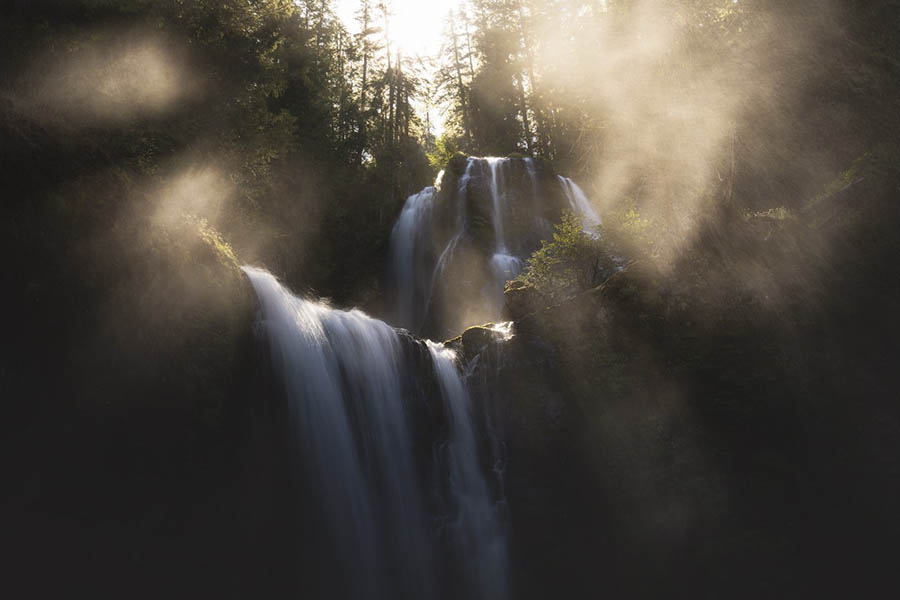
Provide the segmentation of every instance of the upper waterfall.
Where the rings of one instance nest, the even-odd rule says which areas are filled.
[[[392,305],[391,318],[395,324],[420,334],[447,337],[474,323],[497,320],[502,316],[504,284],[522,272],[526,259],[553,233],[552,223],[557,222],[563,210],[571,210],[583,221],[585,230],[595,236],[600,219],[582,190],[570,179],[550,173],[542,162],[529,158],[456,158],[452,160],[436,184],[408,198],[392,232],[389,297]]]
[[[594,209],[584,192],[575,182],[568,178],[558,175],[559,181],[565,192],[566,197],[573,212],[581,219],[584,230],[588,235],[596,236],[598,227],[603,222]]]

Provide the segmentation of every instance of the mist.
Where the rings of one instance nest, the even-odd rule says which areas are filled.
[[[178,106],[195,98],[202,92],[197,75],[186,60],[188,55],[172,40],[163,35],[141,29],[122,30],[111,28],[96,28],[86,38],[80,37],[55,39],[54,49],[29,58],[28,63],[21,67],[6,95],[17,110],[36,120],[55,127],[76,128],[95,126],[116,127],[136,118],[161,118]]]
[[[247,0],[157,2],[148,0],[12,1],[0,6],[0,247],[6,258],[0,277],[9,308],[1,361],[3,467],[11,486],[0,519],[16,552],[7,565],[12,593],[49,598],[81,588],[100,598],[173,596],[533,600],[547,598],[876,596],[899,588],[890,550],[900,541],[896,341],[900,335],[900,148],[898,6],[895,0],[472,0],[430,4],[427,28],[404,2]]]
[[[663,223],[670,233],[656,250],[672,261],[682,245],[691,243],[697,221],[721,201],[731,202],[743,171],[771,166],[786,171],[787,165],[774,165],[764,153],[795,153],[796,189],[809,193],[835,166],[824,161],[813,165],[805,147],[785,148],[779,136],[820,73],[822,55],[838,32],[837,16],[833,3],[817,3],[815,9],[786,14],[751,3],[728,3],[707,9],[686,7],[671,3],[642,1],[625,8],[595,9],[579,20],[574,37],[557,22],[539,24],[537,62],[544,77],[539,84],[600,122],[584,145],[592,151],[575,157],[582,171],[589,174],[590,195],[602,214],[631,204],[652,220]]]

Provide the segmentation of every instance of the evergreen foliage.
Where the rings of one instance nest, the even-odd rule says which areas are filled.
[[[612,263],[599,239],[587,234],[583,229],[580,219],[572,211],[567,211],[556,226],[551,240],[544,240],[540,248],[529,258],[526,268],[518,279],[527,285],[532,286],[552,300],[559,300],[600,283],[604,273],[611,273]]]

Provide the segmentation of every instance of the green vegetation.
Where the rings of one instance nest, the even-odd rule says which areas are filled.
[[[657,259],[657,229],[650,220],[643,217],[631,207],[621,211],[612,211],[606,214],[604,224],[592,235],[585,232],[579,218],[570,211],[564,212],[561,221],[556,226],[551,240],[544,240],[541,247],[527,260],[525,271],[516,279],[519,283],[531,287],[551,301],[557,301],[597,285],[615,273],[618,268],[636,260],[653,261]]]
[[[432,168],[437,172],[446,167],[450,161],[459,151],[459,142],[455,137],[447,135],[442,135],[436,140],[434,149],[427,153],[428,161]]]
[[[226,267],[236,270],[240,268],[240,266],[232,248],[223,238],[221,234],[212,227],[209,224],[205,219],[191,215],[185,215],[185,221],[194,226],[205,244],[213,251],[220,262]]]
[[[530,257],[523,273],[516,279],[534,288],[552,300],[557,300],[597,284],[602,280],[604,273],[609,274],[611,263],[601,241],[584,232],[579,218],[570,211],[566,211],[563,215],[560,223],[556,225],[552,240],[544,240],[541,247]]]

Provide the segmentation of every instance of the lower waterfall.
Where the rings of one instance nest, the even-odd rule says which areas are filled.
[[[386,324],[357,311],[343,311],[292,295],[269,272],[251,267],[243,267],[259,298],[261,317],[274,368],[283,383],[301,488],[313,495],[333,546],[329,558],[340,577],[330,597],[363,598],[478,598],[503,599],[507,594],[506,540],[495,502],[483,471],[469,397],[452,349],[402,335]],[[439,426],[422,449],[422,431],[414,431],[414,412],[430,411]],[[417,352],[424,359],[417,362],[409,357]]]
[[[469,591],[471,597],[506,598],[506,579],[497,575],[506,571],[506,543],[498,523],[496,506],[492,503],[486,481],[479,465],[477,445],[471,419],[468,395],[457,371],[456,357],[453,351],[432,342],[426,342],[432,355],[445,403],[450,433],[448,444],[450,488],[455,509],[455,518],[451,525],[454,544],[473,589]]]

